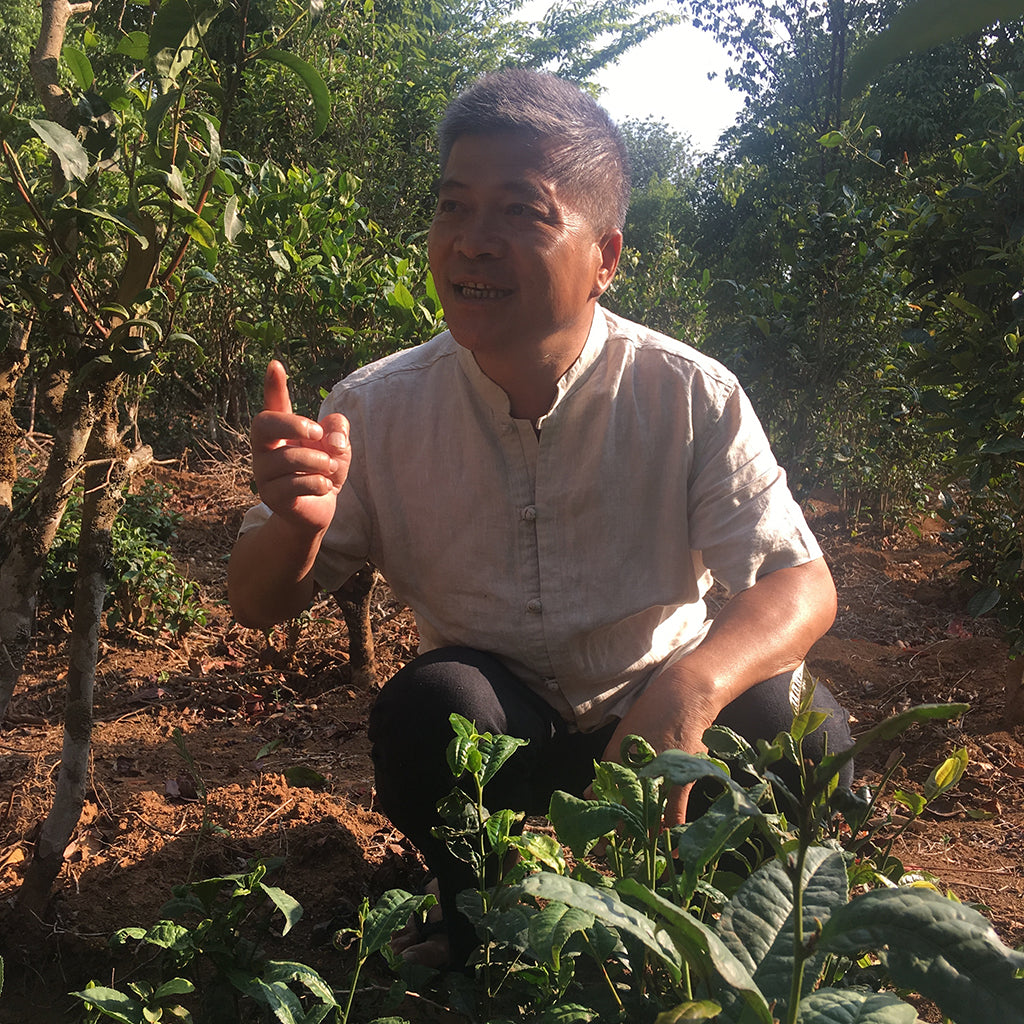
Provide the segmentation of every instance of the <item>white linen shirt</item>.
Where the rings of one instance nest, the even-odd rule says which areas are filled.
[[[588,732],[623,714],[656,672],[701,641],[708,627],[704,595],[715,578],[735,594],[772,570],[807,563],[821,554],[747,399],[730,371],[690,347],[598,308],[583,353],[560,380],[551,410],[535,424],[510,417],[507,397],[448,332],[358,370],[333,388],[320,413],[343,412],[351,422],[352,466],[315,565],[318,586],[332,592],[367,560],[380,568],[396,596],[416,615],[423,652],[449,644],[489,651],[561,713],[570,726]],[[271,512],[259,505],[247,514],[242,531],[261,523]]]

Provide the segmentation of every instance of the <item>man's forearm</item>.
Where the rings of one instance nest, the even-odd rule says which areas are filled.
[[[836,596],[831,574],[822,558],[802,565],[778,570],[763,577],[750,589],[735,595],[717,615],[703,643],[677,663],[690,680],[698,679],[709,688],[708,698],[717,712],[757,682],[797,668],[814,642],[830,628],[836,614]]]
[[[234,617],[243,625],[255,628],[266,628],[301,614],[310,605],[316,589],[313,574],[313,565],[322,537],[321,533],[307,534],[294,530],[278,517],[272,516],[262,524],[237,538],[231,556],[228,573],[228,596]]]

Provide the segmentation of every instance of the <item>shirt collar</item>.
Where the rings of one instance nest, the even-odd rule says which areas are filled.
[[[546,417],[550,415],[577,381],[583,377],[603,351],[609,335],[608,321],[601,306],[595,303],[594,315],[588,336],[579,356],[557,382],[555,399],[550,410],[536,424],[539,429]],[[471,352],[452,339],[460,365],[473,387],[497,414],[509,416],[509,398],[502,389],[482,372]]]

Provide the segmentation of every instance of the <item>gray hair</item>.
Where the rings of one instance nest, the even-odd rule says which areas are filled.
[[[621,133],[606,111],[595,100],[574,85],[548,73],[519,69],[507,69],[483,76],[451,102],[439,126],[440,165],[443,172],[455,141],[464,134],[517,133],[529,142],[549,145],[552,162],[550,169],[555,178],[578,203],[591,226],[599,232],[623,227],[630,196],[629,158]]]

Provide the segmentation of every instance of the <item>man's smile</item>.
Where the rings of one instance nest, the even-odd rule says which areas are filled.
[[[469,299],[498,299],[511,294],[511,290],[498,288],[484,283],[471,282],[455,283],[453,287],[456,293],[461,297]]]

